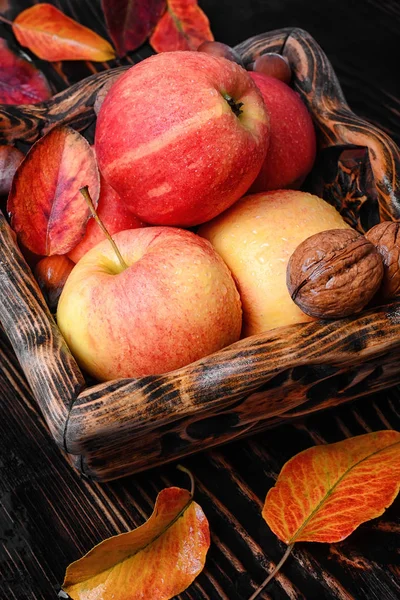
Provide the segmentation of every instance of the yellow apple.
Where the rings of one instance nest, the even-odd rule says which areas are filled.
[[[197,233],[209,240],[228,266],[236,280],[243,305],[243,329],[242,333],[244,337],[277,327],[312,320],[303,313],[292,300],[286,286],[286,267],[291,254],[300,243],[308,237],[323,230],[338,228],[349,228],[339,213],[328,203],[316,196],[298,190],[279,190],[243,197],[234,205],[216,218],[200,227]]]

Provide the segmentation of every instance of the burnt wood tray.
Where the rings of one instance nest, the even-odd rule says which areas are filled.
[[[400,302],[373,308],[355,317],[332,321],[319,321],[277,329],[238,342],[185,368],[163,375],[88,385],[68,349],[28,267],[17,246],[6,219],[3,215],[0,220],[0,319],[53,437],[80,472],[93,479],[110,480],[172,460],[392,386],[400,381]],[[316,166],[307,183],[308,188],[332,203],[355,228],[364,232],[381,220],[398,220],[400,215],[400,158],[398,148],[384,132],[357,116],[349,109],[329,61],[314,38],[304,30],[287,28],[254,37],[235,47],[247,64],[266,51],[280,52],[289,59],[294,74],[293,84],[311,111],[318,134],[319,150]],[[127,67],[120,67],[96,74],[66,89],[42,105],[18,107],[0,106],[0,143],[32,142],[57,123],[67,123],[82,131],[93,125],[95,115],[93,106],[103,87]]]

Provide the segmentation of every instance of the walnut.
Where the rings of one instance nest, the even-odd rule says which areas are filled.
[[[385,221],[371,228],[365,235],[368,240],[375,245],[382,258],[384,267],[384,273],[382,283],[380,288],[378,294],[380,300],[388,300],[400,295],[400,223],[395,222]]]
[[[357,231],[350,229],[334,229],[321,232],[308,238],[298,246],[290,258],[287,267],[287,285],[293,301],[308,315],[318,318],[340,318],[359,312],[367,305],[379,288],[383,277],[383,264],[381,256],[373,244]]]

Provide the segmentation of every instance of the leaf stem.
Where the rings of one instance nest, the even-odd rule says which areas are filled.
[[[5,23],[11,26],[15,25],[13,23],[13,22],[5,18],[4,16],[0,15],[0,21]]]
[[[189,476],[191,484],[191,486],[190,493],[192,497],[194,496],[195,484],[194,478],[193,475],[190,470],[185,467],[181,465],[177,465],[177,469],[185,473]]]
[[[273,570],[264,581],[256,590],[248,600],[255,600],[271,580],[277,573],[281,568],[291,553],[293,548],[294,544],[290,544],[287,548],[283,556]]]
[[[121,254],[116,244],[106,228],[97,214],[87,186],[85,186],[79,190],[85,199],[96,222],[104,234],[111,244],[115,252],[119,262],[123,270],[127,269],[128,267]]]

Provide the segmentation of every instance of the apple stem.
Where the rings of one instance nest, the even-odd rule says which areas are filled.
[[[191,486],[190,493],[192,497],[194,496],[195,484],[194,478],[193,475],[190,470],[183,466],[179,464],[177,465],[177,469],[185,473],[189,476],[191,484]]]
[[[294,546],[294,543],[288,546],[282,558],[277,564],[273,570],[264,581],[256,590],[248,600],[255,600],[271,580],[281,568],[291,553]]]
[[[114,250],[120,264],[123,270],[127,269],[128,267],[121,254],[115,242],[110,234],[102,222],[97,213],[95,208],[87,186],[80,189],[81,194],[83,195],[96,222],[112,246]]]
[[[243,113],[242,106],[245,104],[242,102],[238,102],[233,99],[230,95],[226,94],[223,96],[229,105],[233,113],[238,117]]]

